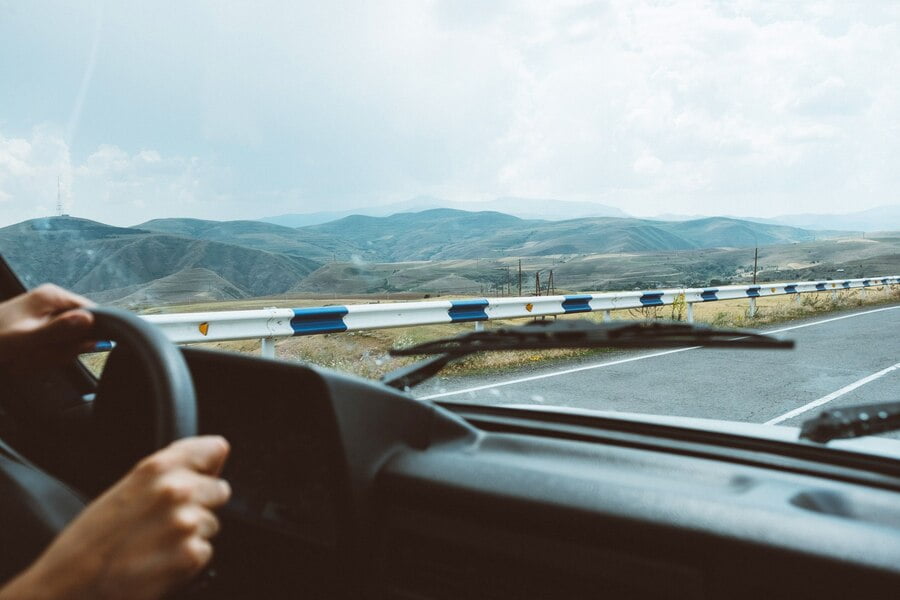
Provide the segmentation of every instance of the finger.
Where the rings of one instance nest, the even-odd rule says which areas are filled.
[[[175,516],[175,529],[180,534],[197,535],[205,539],[210,539],[216,535],[221,527],[218,518],[209,510],[198,505],[189,505],[180,509]]]
[[[192,487],[193,492],[192,497],[193,501],[205,507],[213,509],[218,508],[227,503],[231,496],[231,488],[226,480],[200,475],[194,475],[197,479],[195,483]]]
[[[25,348],[50,347],[84,341],[89,334],[93,323],[93,316],[90,312],[83,310],[70,310],[53,318],[45,324],[31,331],[18,333],[17,337],[21,346]]]
[[[229,484],[225,481],[218,478],[200,474],[186,469],[181,469],[175,472],[167,474],[158,484],[160,507],[195,504],[208,508],[217,508],[225,504],[231,496],[231,490]]]
[[[27,300],[30,306],[40,312],[50,313],[54,313],[76,308],[80,308],[89,307],[95,305],[90,300],[53,284],[43,284],[27,293]]]
[[[176,463],[203,474],[216,476],[221,472],[230,450],[228,442],[222,436],[197,436],[176,441],[167,448],[164,452],[171,454],[172,458]]]
[[[197,573],[205,567],[212,559],[213,551],[212,545],[206,540],[195,536],[188,539],[185,543],[184,549],[186,561],[185,565],[189,569],[189,573],[192,575]]]

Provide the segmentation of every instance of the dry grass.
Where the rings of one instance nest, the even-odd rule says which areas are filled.
[[[469,323],[424,326],[318,335],[314,336],[278,339],[275,352],[279,359],[311,363],[369,378],[376,378],[415,359],[407,357],[393,358],[388,355],[389,349],[472,331],[473,325]],[[747,299],[694,304],[695,322],[724,327],[741,327],[752,328],[774,323],[810,317],[834,311],[863,306],[900,302],[900,286],[883,286],[869,289],[865,298],[860,290],[841,290],[833,297],[830,291],[793,296],[778,296],[757,298],[757,316],[750,318]],[[606,352],[609,350],[567,350],[503,352],[474,355],[453,363],[443,372],[448,375],[498,372],[529,365]],[[291,299],[269,299],[168,307],[167,312],[175,308],[177,312],[248,309],[281,305],[285,307],[320,306],[324,304],[321,298]],[[685,319],[685,306],[673,305],[613,312],[613,319]],[[234,352],[258,354],[261,349],[259,340],[240,340],[196,345]],[[87,355],[85,363],[96,372],[102,369],[105,355]],[[523,320],[486,322],[485,328],[522,324]],[[600,312],[558,317],[603,320]]]

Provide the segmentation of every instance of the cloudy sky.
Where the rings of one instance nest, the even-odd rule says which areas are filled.
[[[66,2],[0,0],[0,225],[55,212],[58,176],[67,212],[116,224],[134,224],[153,217],[254,218],[284,213],[344,209],[429,195],[456,201],[512,196],[599,202],[639,215],[671,213],[765,216],[802,212],[846,212],[900,201],[900,2],[833,1],[644,2],[427,0],[362,2],[238,1]]]

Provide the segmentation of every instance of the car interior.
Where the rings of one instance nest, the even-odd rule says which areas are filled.
[[[176,438],[199,432],[225,435],[233,447],[224,475],[235,493],[223,512],[213,565],[177,596],[184,598],[292,598],[477,599],[566,598],[801,598],[894,596],[900,583],[900,469],[898,462],[811,443],[791,443],[601,416],[496,406],[416,400],[402,390],[306,364],[172,345],[158,330],[130,313],[98,308],[98,331],[117,343],[99,380],[78,362],[48,373],[4,373],[0,412],[0,578],[7,579],[28,564],[89,501],[146,454]],[[24,290],[5,263],[0,271],[0,294],[7,299]]]

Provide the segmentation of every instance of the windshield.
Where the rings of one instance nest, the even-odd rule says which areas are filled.
[[[422,357],[390,355],[390,350],[476,331],[488,332],[537,320],[665,321],[758,331],[794,344],[794,350],[698,347],[576,347],[480,352],[457,359],[410,391],[418,399],[553,407],[796,427],[823,410],[897,400],[900,378],[900,279],[900,7],[894,3],[798,2],[447,2],[167,2],[142,5],[96,2],[0,3],[0,252],[28,286],[52,281],[103,304],[133,309],[164,328],[175,341],[322,365],[376,380]]]

